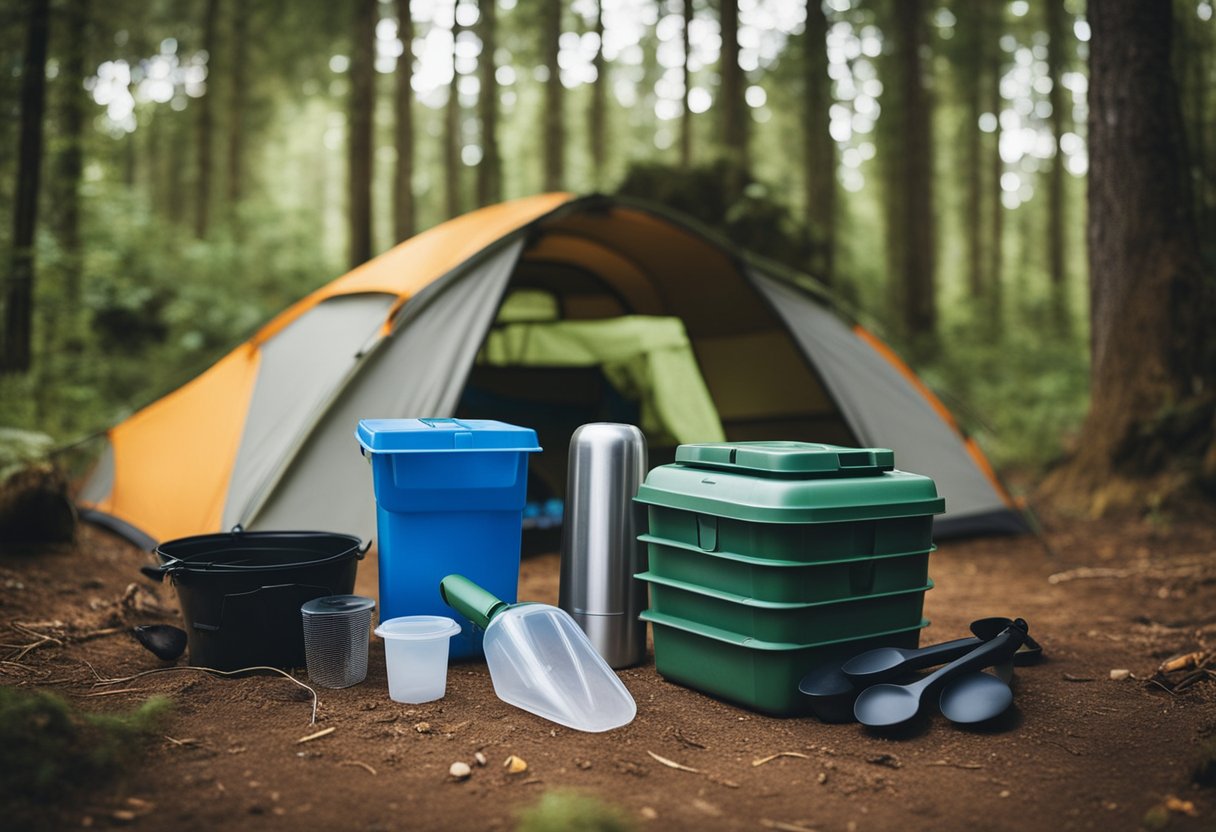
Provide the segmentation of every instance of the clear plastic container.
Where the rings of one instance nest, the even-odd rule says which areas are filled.
[[[385,641],[386,666],[390,697],[393,701],[415,704],[441,699],[445,695],[450,638],[460,631],[460,627],[452,618],[421,615],[394,618],[383,622],[373,632]]]

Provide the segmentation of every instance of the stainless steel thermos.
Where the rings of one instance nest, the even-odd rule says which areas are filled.
[[[647,471],[647,449],[644,434],[632,424],[593,423],[580,426],[571,437],[561,553],[559,606],[574,618],[609,665],[617,669],[639,663],[645,656],[645,623],[637,617],[647,607],[645,586],[632,576],[647,569],[646,547],[636,538],[646,531],[645,507],[633,502]]]

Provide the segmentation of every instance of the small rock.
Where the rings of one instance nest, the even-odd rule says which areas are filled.
[[[475,752],[474,758],[475,762],[479,767],[483,767],[487,765],[487,759],[485,755],[481,751]]]
[[[1110,681],[1123,681],[1131,677],[1131,671],[1127,669],[1112,669],[1109,674]]]
[[[452,763],[449,769],[449,775],[457,781],[462,781],[467,779],[471,776],[472,770],[468,764],[461,761],[457,761]]]
[[[416,732],[422,734],[427,734],[431,733],[431,725],[427,722],[423,721],[415,724],[413,727]]]
[[[821,785],[826,784],[828,780],[828,776],[826,772],[819,772],[817,779],[817,783]]]
[[[640,813],[643,818],[647,820],[654,820],[658,818],[658,813],[654,808],[647,806],[641,808]]]
[[[581,760],[577,762],[577,767],[582,770],[588,770],[592,768],[592,762],[589,760]]]
[[[528,765],[524,759],[512,754],[504,762],[503,767],[507,768],[509,774],[514,775],[519,774],[527,770]]]
[[[1008,798],[1011,794],[1010,790],[1002,790],[998,793],[1000,798]]]
[[[116,821],[122,823],[130,823],[134,821],[137,816],[135,812],[128,810],[117,810],[111,813],[111,818]]]

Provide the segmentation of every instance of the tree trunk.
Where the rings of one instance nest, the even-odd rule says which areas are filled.
[[[564,157],[565,143],[564,113],[564,94],[560,77],[560,68],[558,63],[559,41],[562,29],[562,0],[544,0],[543,21],[540,28],[541,40],[541,52],[548,75],[545,86],[544,141],[544,161],[543,188],[547,191],[557,191],[562,189],[565,175]]]
[[[372,255],[372,200],[373,132],[375,100],[375,76],[373,62],[375,46],[375,31],[378,20],[378,0],[355,0],[350,70],[349,153],[349,207],[349,261],[352,268],[370,259]]]
[[[1000,119],[1003,108],[1003,100],[1000,89],[1000,83],[1004,68],[1003,54],[998,41],[1004,29],[1004,3],[996,13],[996,23],[991,33],[990,44],[993,60],[989,82],[990,109],[996,118],[996,126],[992,135],[991,156],[988,260],[985,311],[989,328],[996,334],[1003,330],[1003,297],[1004,293],[1003,256],[1004,208],[1002,198],[1003,190],[1001,180],[1004,170],[1004,162],[1000,153],[1000,146],[1002,129]]]
[[[720,94],[721,132],[723,143],[723,156],[728,166],[726,187],[728,200],[732,201],[740,197],[747,178],[748,154],[748,123],[750,119],[744,98],[744,82],[742,70],[738,61],[739,52],[738,37],[738,0],[721,0],[721,11]]]
[[[400,242],[413,236],[416,230],[415,203],[412,184],[414,167],[413,79],[413,51],[414,27],[408,0],[398,0],[398,35],[403,45],[403,51],[397,62],[395,97],[395,138],[396,160],[393,189],[393,200],[395,241]]]
[[[461,184],[461,107],[458,88],[460,77],[457,66],[456,42],[463,27],[454,19],[452,29],[453,46],[452,59],[452,76],[449,89],[449,96],[445,111],[444,152],[446,209],[449,218],[462,214]],[[458,8],[461,0],[455,0],[454,6]]]
[[[244,195],[245,116],[249,97],[247,64],[248,60],[248,28],[250,24],[249,5],[241,0],[233,3],[232,31],[231,92],[228,126],[228,158],[227,187],[228,213],[235,231],[241,227],[236,221],[240,203]]]
[[[1063,66],[1069,42],[1066,35],[1064,0],[1045,0],[1046,26],[1049,39],[1047,62],[1051,86],[1049,101],[1051,109],[1050,123],[1054,144],[1054,151],[1048,168],[1047,219],[1048,269],[1050,278],[1051,318],[1054,329],[1062,336],[1070,330],[1070,315],[1068,305],[1068,285],[1065,260],[1064,154],[1060,142],[1066,128],[1066,102],[1062,85]]]
[[[206,0],[203,24],[203,48],[207,54],[207,89],[203,96],[198,99],[196,193],[195,236],[202,240],[207,236],[209,220],[212,168],[213,93],[217,86],[216,63],[216,26],[218,14],[219,0]]]
[[[479,0],[479,30],[482,47],[479,66],[481,79],[478,103],[482,137],[482,157],[477,170],[477,188],[479,205],[486,206],[502,201],[501,188],[502,177],[500,152],[498,143],[499,93],[496,72],[495,54],[497,47],[497,29],[496,0]]]
[[[1089,104],[1088,246],[1091,280],[1091,409],[1081,435],[1085,438],[1074,465],[1097,478],[1112,470],[1129,475],[1153,474],[1195,455],[1193,437],[1169,431],[1179,427],[1176,417],[1207,401],[1207,419],[1186,421],[1209,444],[1212,436],[1212,384],[1216,377],[1216,358],[1210,333],[1214,311],[1212,278],[1204,274],[1196,225],[1185,176],[1186,159],[1177,89],[1171,68],[1172,8],[1170,3],[1128,3],[1121,0],[1090,0],[1087,15],[1091,26]]]
[[[63,97],[61,105],[59,148],[55,172],[52,179],[56,232],[64,259],[64,314],[51,317],[57,319],[69,343],[75,343],[82,330],[82,258],[80,232],[80,192],[83,170],[85,128],[91,101],[84,87],[88,50],[89,0],[69,0],[65,9],[64,57],[59,78]]]
[[[963,148],[966,188],[963,222],[965,230],[965,257],[968,290],[973,310],[979,312],[987,302],[987,284],[984,266],[983,225],[983,154],[984,134],[978,126],[983,110],[983,89],[982,80],[985,69],[985,51],[990,48],[986,23],[987,7],[977,3],[959,4],[959,24],[956,30],[956,38],[966,38],[961,57],[960,82],[964,96],[966,117],[963,122],[960,143]]]
[[[35,277],[35,236],[43,140],[43,119],[45,100],[46,65],[49,35],[49,0],[29,0],[26,46],[22,67],[20,99],[18,168],[15,200],[13,205],[14,225],[11,268],[4,294],[4,315],[3,348],[0,352],[0,372],[25,373],[31,368],[33,293]]]
[[[605,133],[605,114],[606,66],[603,49],[604,24],[603,19],[603,8],[604,0],[597,0],[596,7],[595,32],[597,36],[597,47],[593,62],[595,73],[595,79],[592,85],[588,121],[590,146],[594,179],[597,189],[602,188],[606,180],[605,161],[606,138]]]
[[[899,74],[896,80],[901,100],[898,136],[902,136],[902,150],[898,163],[900,187],[896,218],[903,228],[904,251],[903,273],[897,276],[904,284],[901,308],[904,329],[914,354],[926,356],[933,352],[937,320],[934,251],[933,155],[931,115],[931,102],[924,82],[927,70],[920,52],[927,38],[923,0],[898,0],[894,3],[895,21],[895,58]]]
[[[683,40],[683,59],[682,74],[684,94],[680,130],[680,163],[682,168],[687,169],[692,166],[692,112],[689,105],[692,73],[690,68],[691,48],[690,31],[694,17],[693,0],[682,0],[683,22],[682,36]]]
[[[834,281],[835,219],[836,203],[836,146],[829,130],[831,96],[826,47],[827,19],[820,0],[806,0],[807,19],[803,58],[805,94],[803,116],[804,138],[804,188],[806,203],[806,221],[811,233],[814,247],[810,266],[811,274],[830,287]]]

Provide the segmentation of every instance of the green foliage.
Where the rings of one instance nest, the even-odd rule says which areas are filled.
[[[1035,472],[1059,458],[1084,418],[1088,404],[1088,364],[1084,347],[1075,340],[1043,337],[1040,332],[1026,327],[1010,329],[998,338],[969,322],[954,322],[945,333],[943,349],[931,365],[919,368],[923,379],[938,391],[950,391],[943,399],[967,432],[976,437],[996,467],[1021,466]]]
[[[592,797],[569,791],[551,791],[542,796],[536,804],[521,813],[516,832],[629,832],[633,827],[622,811]]]
[[[0,427],[0,483],[4,482],[12,474],[30,465],[44,461],[53,447],[53,439],[46,434],[9,428]]]
[[[122,772],[136,761],[145,739],[163,723],[169,712],[170,702],[162,697],[152,697],[132,712],[117,714],[92,714],[81,711],[52,693],[0,687],[0,804],[15,809],[18,816],[61,801],[73,792],[98,785]]]

